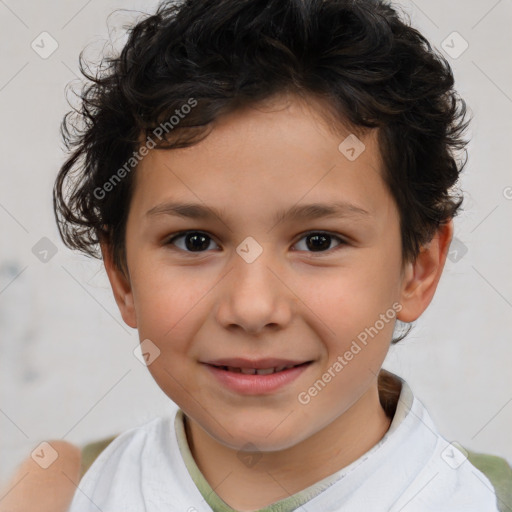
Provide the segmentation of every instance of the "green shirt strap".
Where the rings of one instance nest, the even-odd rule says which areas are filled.
[[[81,452],[81,469],[80,478],[84,477],[83,476],[95,460],[99,455],[118,435],[112,436],[95,442],[89,443],[83,446]]]
[[[474,452],[466,449],[469,462],[483,473],[484,473],[494,487],[497,497],[497,504],[500,512],[512,512],[512,468],[509,464],[506,459],[493,455]]]

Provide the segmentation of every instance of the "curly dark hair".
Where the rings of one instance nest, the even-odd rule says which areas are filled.
[[[293,93],[306,99],[313,96],[325,100],[335,120],[359,134],[378,127],[379,148],[384,162],[383,177],[399,209],[403,261],[413,261],[441,224],[448,222],[459,210],[463,199],[450,193],[468,159],[457,159],[456,151],[465,150],[466,104],[453,88],[455,82],[449,63],[389,2],[382,0],[187,0],[179,2],[162,2],[157,11],[130,27],[127,41],[119,55],[105,57],[95,73],[86,71],[82,51],[79,61],[81,71],[88,81],[81,91],[80,106],[67,114],[60,129],[70,156],[59,171],[53,190],[54,208],[60,235],[67,246],[98,258],[98,241],[105,241],[116,266],[126,272],[125,231],[135,175],[125,166],[163,123],[193,101],[195,106],[158,143],[158,147],[173,149],[193,145],[207,136],[215,118],[282,93]],[[69,196],[65,199],[64,184],[69,182]]]

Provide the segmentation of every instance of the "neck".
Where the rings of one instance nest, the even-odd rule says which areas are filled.
[[[359,458],[381,440],[389,428],[391,421],[380,404],[378,388],[376,384],[347,411],[323,429],[304,441],[285,450],[269,452],[262,452],[258,463],[249,467],[242,464],[237,456],[238,452],[216,441],[195,422],[185,416],[185,426],[189,447],[197,465],[205,478],[221,499],[236,510],[245,511],[257,510],[298,492],[347,466]]]

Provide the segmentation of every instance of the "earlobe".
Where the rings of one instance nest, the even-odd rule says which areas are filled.
[[[127,325],[133,328],[137,328],[136,316],[136,312],[134,304],[133,293],[129,277],[127,276],[114,264],[109,246],[101,241],[100,245],[106,272],[110,282],[114,297],[124,321]]]
[[[407,264],[402,283],[401,300],[402,310],[397,314],[397,318],[403,322],[411,322],[416,320],[425,310],[431,302],[443,271],[448,251],[453,235],[453,219],[444,224],[440,225],[431,241],[422,248],[415,261]]]

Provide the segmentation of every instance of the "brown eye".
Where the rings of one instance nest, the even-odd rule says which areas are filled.
[[[195,231],[188,231],[175,236],[168,241],[167,244],[174,244],[176,240],[181,239],[185,240],[181,247],[177,244],[178,247],[184,251],[189,252],[202,252],[206,250],[210,245],[213,240],[207,235],[201,232]]]
[[[334,250],[340,246],[346,243],[343,239],[338,236],[332,235],[328,233],[320,232],[311,232],[302,237],[302,239],[306,240],[304,249],[298,249],[301,250],[305,250],[309,252],[326,252],[332,249]],[[333,239],[339,242],[338,246],[331,248],[331,244]]]

